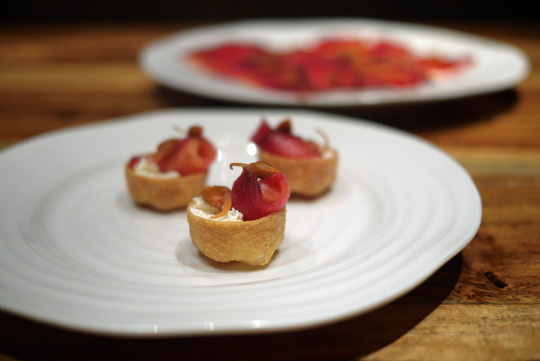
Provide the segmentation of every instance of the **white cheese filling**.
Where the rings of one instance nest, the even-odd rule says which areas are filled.
[[[322,157],[323,159],[327,159],[331,158],[335,156],[333,150],[331,149],[325,149],[322,153]]]
[[[214,207],[209,204],[201,197],[195,197],[190,207],[190,210],[193,214],[202,218],[209,219],[220,212],[219,208]],[[213,220],[220,221],[243,221],[243,214],[234,208],[233,208],[227,212],[229,213]]]
[[[167,179],[180,177],[179,173],[175,171],[161,172],[159,168],[156,163],[155,163],[143,156],[135,166],[133,171],[138,175],[153,178],[160,178]]]

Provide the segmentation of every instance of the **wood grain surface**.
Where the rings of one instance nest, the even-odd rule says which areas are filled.
[[[511,43],[523,49],[530,57],[532,69],[530,76],[515,88],[491,94],[447,102],[378,108],[322,109],[331,112],[369,119],[394,126],[419,135],[446,151],[464,166],[474,179],[483,200],[483,219],[479,232],[467,247],[419,287],[393,303],[367,314],[316,328],[281,333],[208,337],[183,337],[159,339],[131,339],[86,334],[49,326],[0,311],[0,360],[360,360],[540,360],[540,27],[538,23],[447,23],[435,24]],[[0,149],[39,134],[84,123],[102,122],[111,118],[170,107],[232,107],[247,106],[198,97],[159,86],[141,72],[137,64],[137,54],[144,45],[159,37],[197,24],[132,24],[122,25],[3,26],[0,31]]]

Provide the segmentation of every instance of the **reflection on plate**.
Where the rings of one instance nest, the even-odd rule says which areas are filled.
[[[156,41],[146,47],[140,54],[140,66],[155,80],[167,86],[205,96],[234,101],[264,104],[319,106],[356,106],[441,100],[457,98],[501,90],[514,86],[527,76],[529,69],[527,57],[518,49],[510,45],[454,31],[420,25],[364,19],[337,19],[333,20],[271,20],[247,21],[199,28],[178,33]],[[468,70],[453,76],[410,89],[377,89],[353,91],[327,91],[300,98],[293,92],[267,90],[229,80],[197,69],[185,59],[192,51],[229,42],[250,42],[275,51],[288,51],[311,45],[327,37],[356,37],[373,41],[386,40],[400,44],[420,55],[444,54],[455,58],[471,56],[473,64]]]
[[[481,202],[475,186],[465,171],[445,154],[420,139],[397,130],[354,119],[313,112],[290,110],[206,110],[195,109],[153,112],[90,126],[72,128],[38,137],[10,148],[0,154],[0,289],[0,308],[20,315],[75,329],[108,334],[184,335],[286,330],[319,325],[363,313],[390,302],[418,285],[467,245],[478,229],[481,217]],[[190,242],[185,211],[162,214],[135,207],[127,193],[122,171],[124,163],[131,155],[151,150],[157,142],[168,137],[176,126],[185,127],[198,122],[219,150],[217,162],[210,169],[209,184],[231,185],[237,174],[227,168],[230,162],[250,162],[256,157],[248,140],[262,116],[274,123],[289,115],[299,133],[316,135],[315,129],[324,129],[340,152],[338,179],[331,191],[316,201],[291,200],[288,205],[287,224],[284,242],[268,267],[254,269],[236,264],[216,264],[202,257]]]

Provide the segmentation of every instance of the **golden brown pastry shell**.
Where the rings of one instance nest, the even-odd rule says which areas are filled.
[[[160,211],[169,211],[184,208],[189,204],[194,197],[199,196],[206,183],[207,172],[172,178],[155,178],[143,176],[136,173],[127,163],[125,169],[125,176],[129,192],[135,203],[139,205],[148,206]]]
[[[285,207],[280,211],[259,219],[250,221],[220,221],[203,218],[193,214],[188,205],[187,215],[192,241],[199,251],[208,257],[218,262],[225,262],[236,261],[250,265],[259,266],[267,264],[271,259],[275,251],[281,244],[284,238],[286,211]]]
[[[331,187],[335,180],[338,160],[338,152],[334,149],[330,149],[331,155],[326,157],[307,159],[296,159],[275,155],[261,150],[259,154],[260,160],[268,163],[287,176],[292,193],[309,197],[317,197]]]

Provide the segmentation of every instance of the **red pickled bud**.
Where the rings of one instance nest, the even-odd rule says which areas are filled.
[[[290,134],[291,128],[290,120],[287,119],[278,126],[275,130],[271,129],[265,121],[262,122],[252,139],[261,149],[267,152],[284,157],[300,159],[311,158],[318,158],[322,156],[319,148],[315,143],[301,139],[302,138]]]
[[[276,169],[262,162],[247,164],[234,163],[230,166],[243,166],[243,172],[234,183],[232,190],[232,206],[243,214],[246,221],[259,219],[272,213],[280,211],[284,207],[290,196],[290,189],[288,181],[285,175],[271,169]]]
[[[182,176],[198,173],[205,172],[216,157],[216,151],[211,143],[202,136],[202,127],[195,126],[190,128],[188,137],[181,140],[175,139],[164,142],[159,145],[157,151],[152,157],[162,172],[171,171],[178,171]]]

